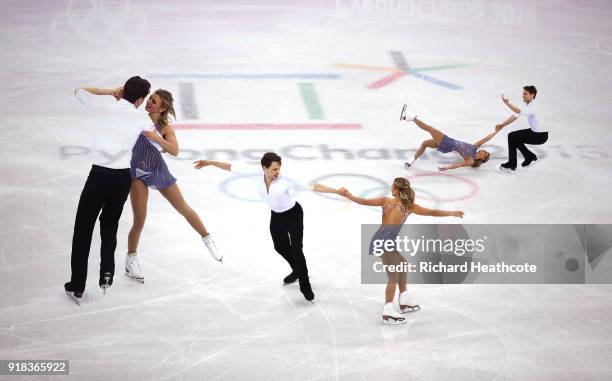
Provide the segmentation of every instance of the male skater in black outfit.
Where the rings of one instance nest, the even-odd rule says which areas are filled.
[[[535,114],[535,100],[537,93],[537,89],[533,86],[525,86],[523,89],[523,100],[526,104],[525,108],[521,109],[511,104],[507,98],[502,95],[502,101],[514,112],[519,115],[512,115],[502,123],[496,126],[496,131],[500,131],[503,128],[516,120],[519,116],[525,116],[531,128],[511,132],[508,136],[509,161],[501,165],[502,170],[514,171],[517,166],[517,148],[525,159],[521,165],[527,168],[538,160],[537,156],[526,147],[525,144],[536,145],[543,145],[548,139],[548,132],[542,129]]]
[[[294,198],[293,191],[296,186],[280,175],[281,163],[281,156],[268,151],[261,159],[261,170],[253,178],[255,187],[261,198],[271,209],[270,232],[274,245],[275,250],[287,261],[293,271],[284,278],[284,283],[288,284],[299,280],[300,290],[307,301],[311,301],[315,298],[309,279],[307,266],[303,251],[303,210],[301,206]],[[214,166],[227,171],[242,174],[254,174],[249,170],[240,168],[229,163],[209,160],[198,160],[194,168],[199,169],[206,166]]]
[[[120,217],[131,187],[130,164],[131,149],[146,126],[146,113],[135,110],[143,103],[150,90],[150,82],[137,76],[129,79],[124,86],[114,89],[80,88],[75,91],[75,95],[80,102],[88,106],[87,110],[99,118],[94,123],[94,133],[92,152],[94,156],[93,164],[81,194],[76,215],[72,242],[71,265],[72,273],[71,280],[64,285],[65,290],[78,304],[86,283],[89,251],[96,219],[100,214],[101,255],[99,284],[104,290],[112,284],[115,267],[114,254],[117,242],[116,235]],[[91,106],[104,106],[104,97],[94,97],[98,95],[114,96],[117,101],[100,110]],[[119,158],[108,164],[109,153]]]

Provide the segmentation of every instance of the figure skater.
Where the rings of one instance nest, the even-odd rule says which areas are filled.
[[[418,119],[416,115],[412,117],[407,118],[406,113],[406,105],[404,105],[400,119],[414,122],[417,126],[426,131],[431,135],[432,139],[423,141],[413,157],[409,161],[405,162],[405,167],[408,168],[422,155],[427,148],[436,148],[439,152],[446,153],[456,151],[464,160],[445,167],[437,167],[441,171],[448,170],[466,166],[477,167],[488,161],[490,157],[490,153],[484,149],[478,150],[481,146],[490,140],[496,135],[498,131],[493,131],[480,140],[472,144],[451,138],[440,131]]]
[[[63,285],[66,292],[78,305],[85,289],[89,254],[94,226],[99,214],[101,243],[100,252],[100,268],[99,285],[104,291],[112,285],[115,269],[114,254],[117,242],[117,231],[124,204],[129,195],[130,183],[129,157],[121,157],[112,163],[107,163],[108,158],[99,156],[101,152],[120,152],[124,150],[131,150],[146,125],[146,115],[136,110],[143,102],[150,90],[150,83],[140,77],[136,76],[127,80],[123,86],[115,89],[105,89],[86,87],[75,90],[75,97],[91,112],[95,107],[105,118],[93,122],[93,164],[81,193],[75,219],[72,241],[71,264],[71,280]],[[105,99],[112,95],[118,101],[105,107]]]
[[[496,131],[499,131],[522,116],[526,117],[531,128],[511,132],[508,135],[508,145],[509,157],[508,162],[502,164],[500,168],[504,170],[513,171],[517,168],[517,148],[521,153],[525,159],[520,166],[524,167],[529,167],[538,160],[536,155],[525,146],[525,144],[536,145],[541,145],[547,142],[548,138],[548,132],[541,127],[536,116],[536,111],[535,100],[537,93],[537,89],[533,86],[525,86],[522,93],[523,99],[526,105],[522,110],[510,103],[509,99],[502,94],[502,101],[514,112],[518,114],[510,116],[503,123],[496,125]]]
[[[315,184],[315,189],[322,193],[335,193],[361,205],[382,207],[382,224],[371,240],[395,240],[403,224],[411,213],[426,216],[444,217],[449,216],[463,218],[464,211],[449,211],[424,208],[414,202],[415,194],[408,180],[401,177],[394,179],[391,189],[393,198],[382,197],[367,199],[352,195],[346,188],[335,189],[319,184]],[[402,324],[406,323],[405,317],[396,311],[393,305],[396,287],[400,287],[399,306],[401,313],[405,313],[420,310],[420,306],[407,291],[407,272],[391,272],[385,267],[388,278],[385,295],[385,303],[383,308],[382,317],[384,324]],[[405,258],[395,250],[385,252],[380,256],[384,265],[393,265],[397,269],[399,265],[406,262]]]
[[[200,236],[211,255],[218,261],[222,261],[222,256],[218,251],[212,238],[202,222],[199,216],[185,201],[175,179],[169,171],[161,153],[167,152],[174,156],[178,155],[179,149],[174,130],[169,123],[169,115],[175,116],[172,93],[162,89],[157,89],[148,99],[145,108],[155,128],[150,131],[145,131],[138,139],[132,150],[132,156],[130,164],[131,178],[132,176],[130,195],[133,213],[133,224],[128,236],[128,250],[125,263],[126,276],[141,281],[145,280],[139,265],[137,254],[138,243],[146,220],[149,188],[158,190],[168,201],[187,221]]]
[[[255,175],[252,182],[261,198],[271,208],[271,215],[269,227],[275,250],[287,261],[292,271],[283,280],[286,285],[299,280],[300,290],[306,300],[311,301],[315,298],[309,279],[307,266],[303,250],[303,210],[301,206],[296,200],[292,191],[304,189],[296,186],[280,175],[281,163],[281,157],[274,153],[270,152],[264,154],[260,161],[262,169],[256,172],[249,169],[224,162],[208,160],[201,160],[194,162],[196,170],[208,166],[212,166],[238,174]]]

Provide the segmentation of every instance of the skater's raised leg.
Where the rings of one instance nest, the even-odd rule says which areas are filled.
[[[177,184],[175,183],[170,186],[159,191],[180,214],[184,217],[194,230],[200,234],[206,247],[215,260],[222,261],[222,256],[218,251],[211,236],[205,227],[199,216],[186,202],[183,197]]]
[[[429,125],[423,122],[415,116],[414,120],[415,124],[422,129],[426,131],[430,134],[437,145],[441,145],[440,144],[444,136],[444,134],[440,131]]]

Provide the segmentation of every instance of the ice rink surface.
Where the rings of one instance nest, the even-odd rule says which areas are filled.
[[[254,165],[262,153],[272,149],[283,156],[283,174],[303,186],[318,181],[370,197],[389,193],[393,177],[408,176],[422,206],[465,210],[464,224],[516,223],[561,224],[612,223],[611,185],[612,57],[612,3],[605,1],[308,1],[223,2],[93,1],[5,1],[0,12],[2,58],[0,76],[5,95],[0,103],[2,200],[0,209],[0,359],[69,359],[72,380],[448,380],[610,380],[612,376],[612,287],[605,285],[413,285],[422,307],[403,327],[381,325],[384,285],[360,285],[360,224],[380,222],[380,211],[303,191],[297,198],[305,209],[305,250],[317,303],[306,303],[296,285],[280,286],[289,269],[274,251],[268,230],[269,211],[244,184],[244,179],[213,168],[195,172],[191,163],[201,157]],[[180,156],[165,158],[188,203],[200,214],[225,256],[225,264],[213,262],[196,234],[157,191],[150,194],[148,217],[138,252],[147,282],[134,283],[121,274],[132,216],[128,200],[119,226],[115,283],[104,297],[96,285],[100,241],[96,227],[90,258],[88,285],[79,308],[67,299],[61,287],[70,277],[70,250],[76,206],[90,166],[88,120],[74,112],[73,89],[80,86],[115,87],[136,73],[175,94]],[[536,166],[507,176],[495,169],[507,157],[506,136],[512,130],[527,128],[525,120],[517,120],[489,143],[492,159],[478,169],[464,168],[442,174],[435,169],[458,158],[429,152],[408,171],[402,164],[427,136],[414,125],[398,122],[400,107],[405,102],[420,118],[459,140],[476,141],[511,114],[499,98],[502,92],[520,107],[522,85],[537,86],[538,119],[551,135],[546,145],[533,148],[542,161]],[[407,223],[458,223],[457,219],[410,216]],[[109,162],[128,152],[109,153]],[[610,265],[610,252],[601,261]]]

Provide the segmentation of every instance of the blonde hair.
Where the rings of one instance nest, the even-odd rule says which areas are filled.
[[[168,91],[163,89],[157,89],[152,95],[157,95],[160,99],[162,107],[165,109],[160,115],[158,122],[162,128],[166,127],[169,123],[169,115],[172,115],[174,119],[176,119],[176,115],[173,104],[173,98],[172,94]]]
[[[394,179],[393,185],[398,191],[401,202],[404,208],[408,208],[414,203],[415,197],[415,191],[411,188],[410,181],[403,177],[399,177]]]
[[[484,150],[481,150],[486,153],[485,158],[486,159],[474,159],[474,164],[473,162],[472,167],[477,168],[483,163],[485,163],[489,160],[490,156],[490,154],[488,151]],[[480,152],[479,150],[478,152]]]

